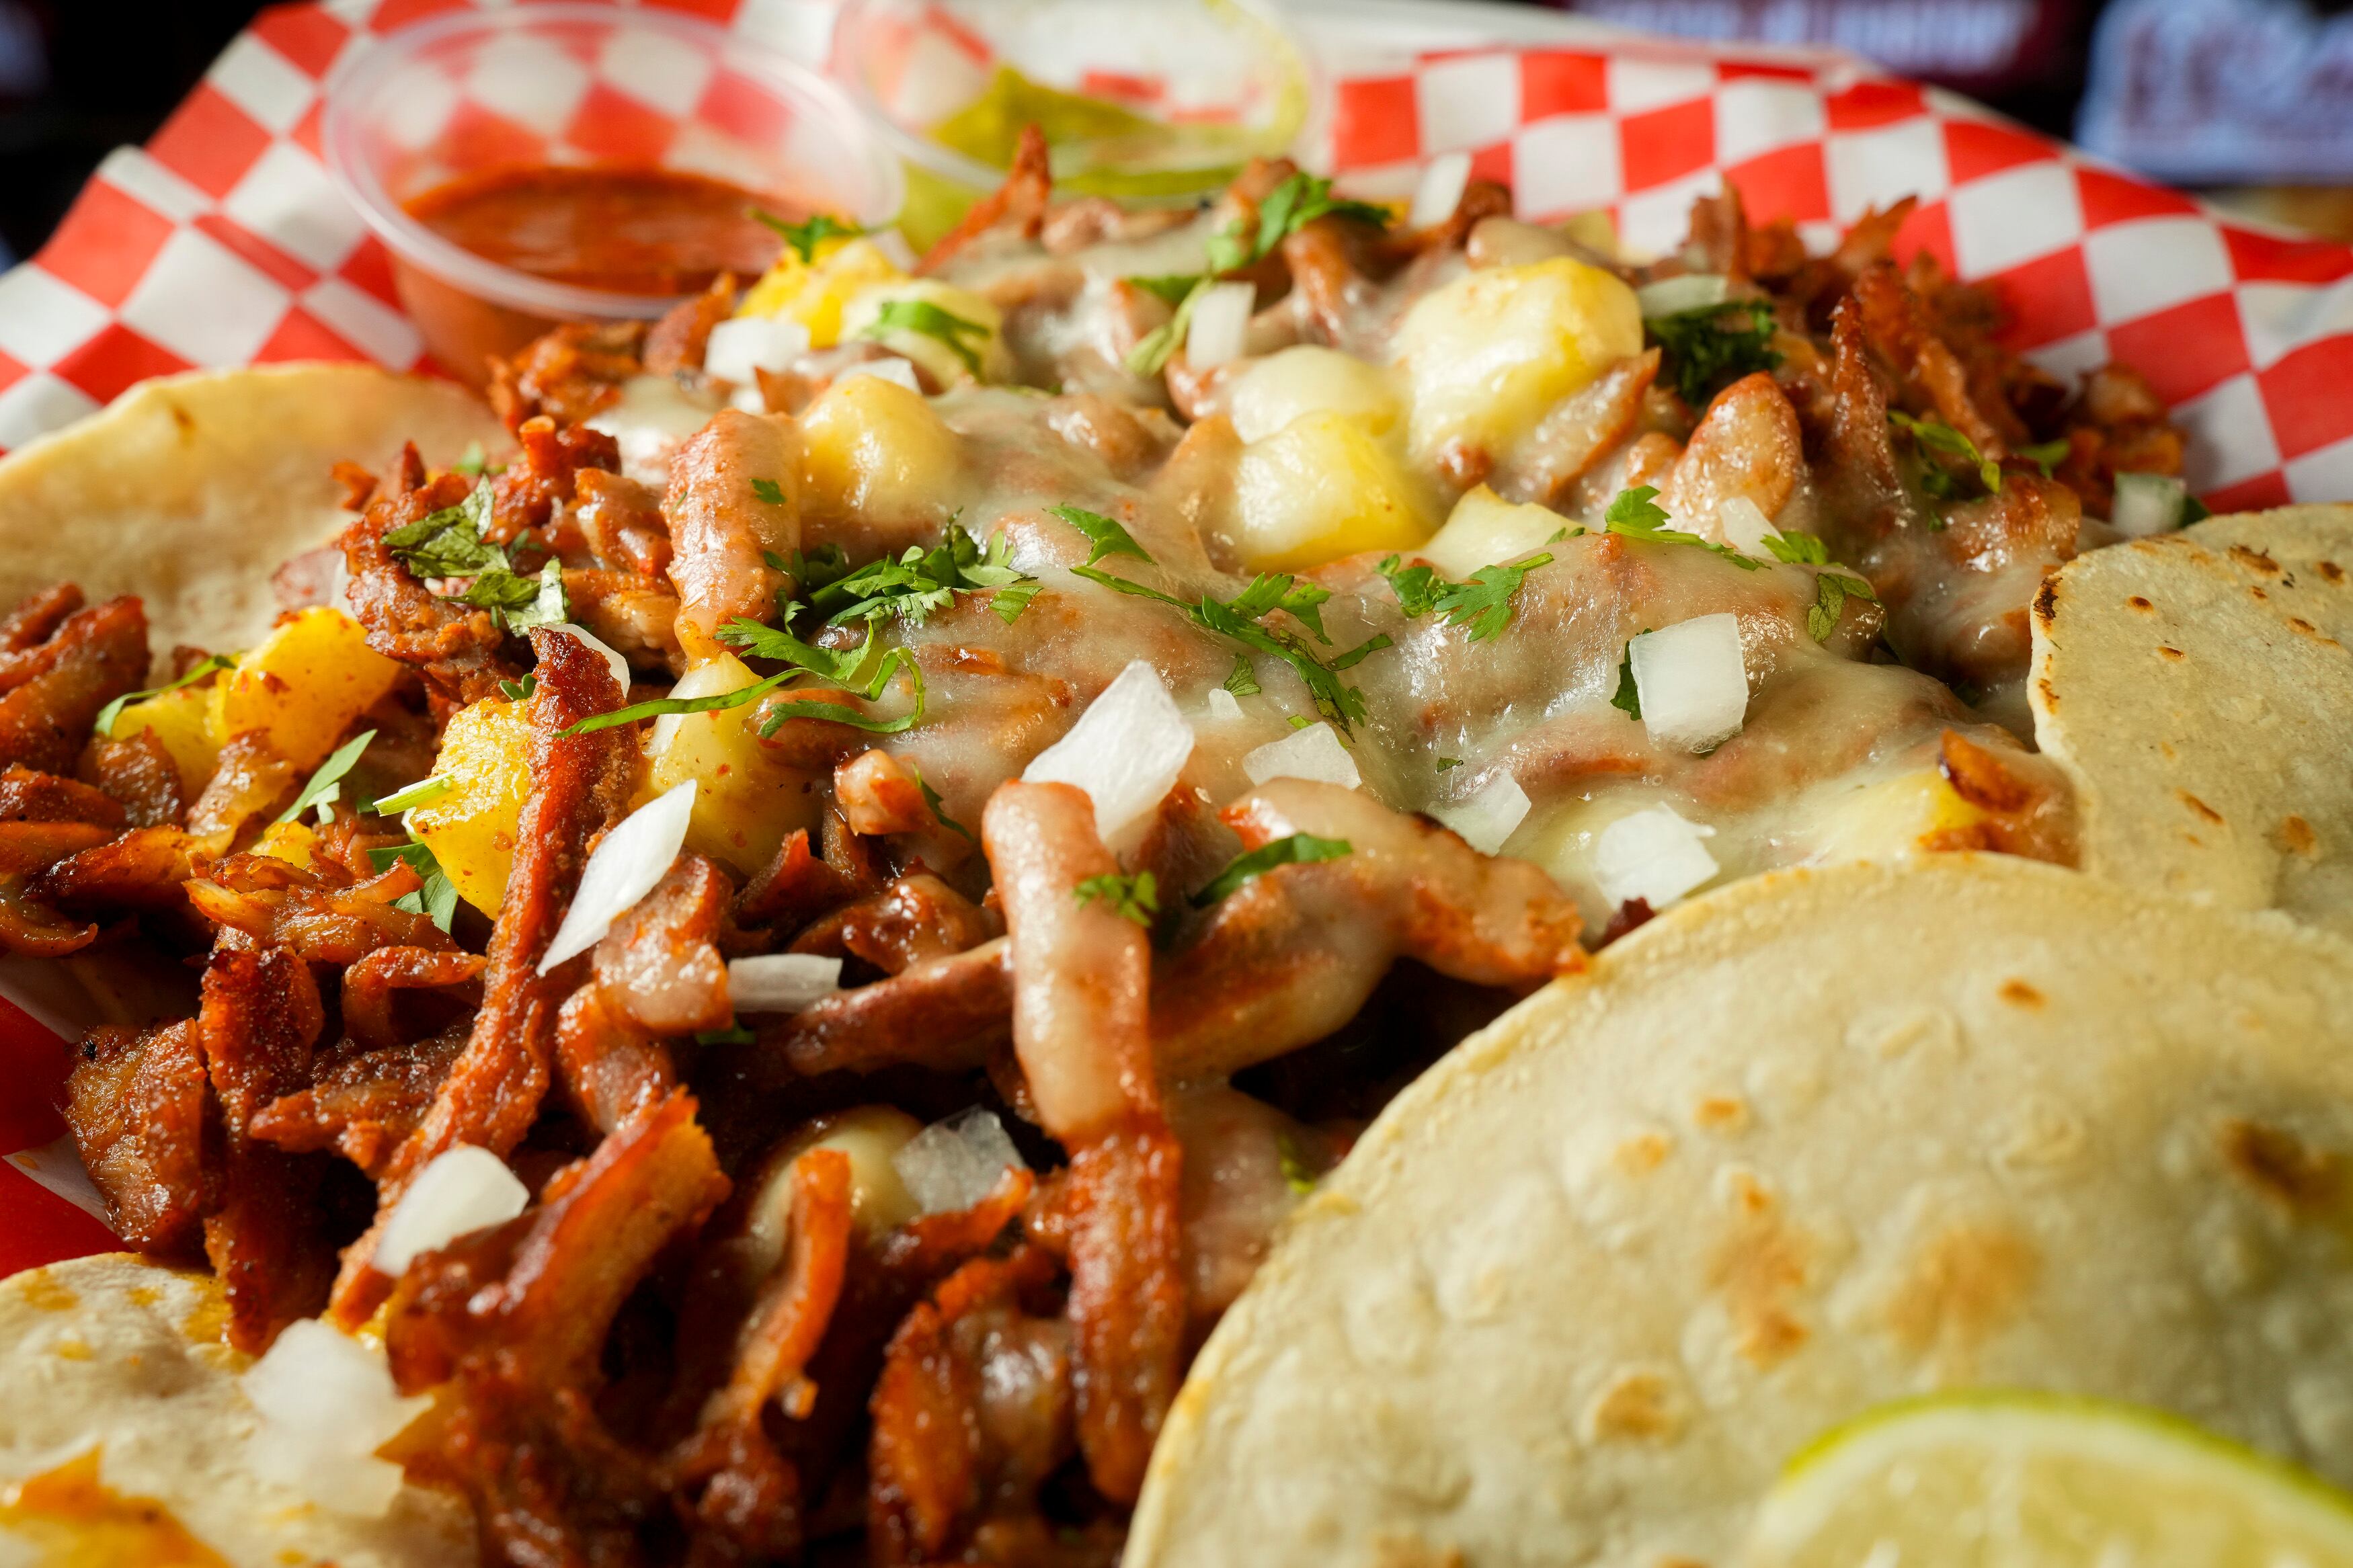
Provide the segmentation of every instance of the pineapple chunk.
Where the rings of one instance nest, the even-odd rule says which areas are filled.
[[[1572,526],[1567,519],[1540,505],[1509,503],[1482,483],[1463,495],[1440,531],[1419,552],[1446,576],[1465,580],[1482,566],[1504,562],[1542,548],[1562,530]]]
[[[110,733],[120,740],[142,731],[153,731],[171,756],[181,777],[185,800],[196,800],[217,766],[222,740],[213,726],[213,688],[207,685],[185,688],[123,707]]]
[[[1276,353],[1250,366],[1234,383],[1228,409],[1237,433],[1249,443],[1274,435],[1305,414],[1324,410],[1349,418],[1375,435],[1385,435],[1398,423],[1399,403],[1385,369],[1321,345],[1297,345]]]
[[[274,752],[299,769],[311,770],[324,759],[352,721],[393,689],[402,666],[368,647],[361,625],[341,609],[314,606],[284,620],[211,688],[211,729],[216,743],[245,731],[263,731]]]
[[[843,311],[850,299],[871,287],[905,279],[905,274],[870,240],[833,238],[818,244],[814,262],[805,262],[788,247],[774,266],[748,290],[736,314],[775,317],[799,323],[808,331],[812,348],[834,347],[843,337]]]
[[[1409,447],[1414,462],[1428,468],[1458,467],[1462,457],[1478,453],[1500,461],[1531,430],[1552,405],[1590,382],[1609,365],[1642,351],[1641,310],[1633,291],[1614,275],[1568,257],[1537,262],[1472,271],[1417,300],[1399,327],[1398,347],[1409,391]]]
[[[791,830],[816,826],[818,795],[807,774],[777,764],[761,745],[753,724],[757,702],[714,712],[665,715],[655,721],[649,742],[651,794],[658,795],[691,778],[701,782],[685,841],[686,847],[752,875],[766,866]],[[721,651],[689,670],[671,689],[674,698],[705,697],[740,690],[760,679],[733,655]]]
[[[928,279],[913,279],[874,284],[859,292],[844,308],[839,330],[843,342],[867,335],[925,370],[943,387],[976,381],[1004,382],[1012,379],[1012,359],[1002,341],[1002,311],[976,292]],[[886,305],[926,305],[976,330],[953,331],[947,337],[902,326],[870,332],[879,322]]]
[[[311,852],[319,841],[315,832],[308,824],[295,821],[274,823],[265,829],[260,837],[252,847],[253,852],[270,858],[275,858],[306,870],[311,868]]]
[[[944,524],[951,514],[948,498],[956,493],[962,450],[958,439],[922,395],[900,384],[873,376],[860,376],[838,383],[806,410],[800,419],[804,508],[812,516],[834,519],[858,518],[881,525],[915,522]]]
[[[452,784],[448,793],[409,810],[404,821],[411,833],[430,849],[462,899],[494,919],[502,903],[517,840],[520,816],[529,784],[530,730],[523,704],[493,698],[482,700],[453,715],[445,729],[433,775]]]
[[[1334,412],[1314,412],[1301,416],[1271,437],[1245,446],[1236,468],[1234,487],[1241,562],[1251,570],[1294,571],[1356,552],[1415,547],[1430,531],[1416,488],[1388,450],[1361,426]]]

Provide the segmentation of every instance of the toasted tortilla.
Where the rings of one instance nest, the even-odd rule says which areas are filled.
[[[2047,583],[2034,607],[2031,698],[2040,747],[2068,774],[2078,795],[2083,868],[2105,877],[2232,910],[2274,909],[2353,936],[2353,507],[2332,504],[2216,519],[2172,534],[2099,550],[2073,561]]]
[[[77,583],[94,600],[129,592],[143,598],[159,651],[182,643],[216,651],[247,647],[266,633],[278,610],[270,576],[288,560],[329,541],[348,520],[332,468],[344,459],[381,471],[413,439],[429,463],[453,463],[476,440],[495,454],[510,442],[485,403],[453,384],[356,364],[309,363],[192,374],[142,383],[91,416],[0,458],[0,609],[63,580]]]
[[[126,1254],[111,1254],[27,1270],[0,1282],[0,1499],[15,1499],[0,1508],[0,1562],[159,1562],[183,1533],[229,1563],[332,1563],[343,1568],[417,1568],[476,1561],[472,1516],[458,1497],[407,1485],[383,1519],[354,1518],[324,1510],[288,1488],[255,1478],[242,1458],[258,1421],[237,1380],[250,1360],[220,1342],[227,1311],[220,1285],[211,1276],[166,1268]],[[76,1492],[72,1479],[95,1449],[102,1493],[62,1507],[41,1507],[43,1491]],[[153,1519],[141,1502],[160,1505],[164,1518]],[[200,1562],[193,1553],[168,1557],[174,1563]]]
[[[1253,1564],[1730,1563],[1753,1506],[1788,1458],[1823,1429],[1896,1395],[1990,1384],[2079,1393],[2150,1404],[2353,1482],[2353,946],[2272,915],[2231,917],[2020,858],[1959,855],[1767,874],[1674,909],[1472,1038],[1398,1099],[1305,1205],[1194,1367],[1154,1455],[1125,1561],[1129,1568]]]

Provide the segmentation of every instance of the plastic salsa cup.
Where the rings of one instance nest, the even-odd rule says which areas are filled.
[[[658,318],[680,295],[586,287],[506,265],[462,247],[420,220],[412,208],[460,181],[528,180],[531,170],[594,170],[692,176],[738,187],[784,215],[826,211],[873,226],[895,218],[905,191],[899,166],[839,89],[771,48],[689,16],[599,4],[540,4],[446,14],[387,35],[340,70],[328,86],[322,134],[328,164],[339,186],[389,251],[396,291],[435,361],[477,386],[487,379],[487,356],[511,354],[559,321]]]
[[[1047,133],[1057,187],[1067,194],[1104,194],[1132,203],[1190,203],[1220,191],[1250,156],[1287,153],[1312,120],[1320,84],[1305,52],[1272,5],[1255,0],[847,0],[835,25],[829,69],[904,166],[908,201],[900,226],[919,250],[946,233],[974,202],[1000,184],[1023,124],[1036,121]]]

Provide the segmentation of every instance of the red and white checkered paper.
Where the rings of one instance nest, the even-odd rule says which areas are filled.
[[[1407,193],[1423,157],[1468,151],[1477,172],[1512,184],[1524,216],[1542,219],[1607,208],[1630,247],[1662,251],[1680,240],[1692,198],[1730,182],[1758,217],[1789,216],[1818,243],[1873,206],[1919,195],[1898,250],[1929,250],[1960,279],[1999,282],[2013,311],[2012,345],[2062,375],[2120,359],[2146,374],[2189,434],[2189,478],[2217,510],[2353,497],[2353,249],[2238,224],[2015,126],[1956,96],[1892,79],[1844,57],[1708,49],[1474,7],[1399,7],[1365,0],[1304,17],[1334,87],[1319,161],[1368,195]],[[39,256],[0,278],[0,449],[91,413],[142,377],[196,368],[327,357],[417,367],[422,343],[397,307],[385,255],[330,185],[319,155],[320,87],[332,67],[373,36],[471,0],[328,0],[265,11],[148,145],[110,156]],[[0,973],[0,1273],[110,1245],[55,1110],[69,1056],[18,977]],[[455,101],[446,110],[460,131],[597,150],[622,128],[653,135],[707,86],[624,61],[587,63],[538,84],[524,101]],[[661,0],[820,61],[830,29],[828,0]]]

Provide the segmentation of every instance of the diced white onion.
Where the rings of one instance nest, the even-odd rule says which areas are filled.
[[[740,316],[718,322],[709,332],[702,368],[712,376],[744,385],[754,385],[760,370],[781,374],[810,348],[810,336],[806,327],[797,321],[776,317]]]
[[[913,273],[919,265],[919,259],[911,244],[897,226],[871,230],[867,237],[888,261],[903,272]]]
[[[248,1465],[260,1478],[290,1487],[322,1508],[353,1516],[383,1517],[403,1484],[400,1467],[374,1458],[374,1450],[396,1435],[432,1404],[428,1397],[401,1398],[381,1352],[314,1319],[291,1322],[239,1382],[260,1420],[247,1447]]]
[[[1736,617],[1727,612],[1696,617],[1630,639],[1629,658],[1649,737],[1661,745],[1697,753],[1707,752],[1741,729],[1749,696]]]
[[[583,870],[579,889],[550,947],[537,967],[541,974],[595,945],[606,935],[614,921],[641,900],[667,872],[680,852],[696,799],[698,782],[689,778],[636,811],[604,837]]]
[[[441,1248],[461,1235],[503,1223],[522,1213],[528,1202],[528,1191],[499,1155],[480,1147],[459,1143],[438,1156],[417,1175],[388,1217],[371,1262],[375,1268],[396,1279],[418,1255]]]
[[[2176,530],[2180,526],[2188,494],[2186,483],[2180,479],[2151,473],[2126,472],[2116,475],[2110,525],[2126,537],[2142,538]]]
[[[1733,496],[1720,502],[1716,510],[1716,521],[1725,542],[1743,553],[1757,559],[1772,559],[1765,542],[1767,536],[1775,532],[1772,521],[1754,500],[1745,496]]]
[[[994,1191],[1007,1170],[1026,1166],[997,1115],[983,1107],[974,1107],[928,1127],[892,1154],[892,1164],[923,1215],[957,1212],[976,1206]]]
[[[1472,170],[1471,154],[1458,152],[1433,158],[1425,167],[1416,189],[1408,217],[1409,227],[1425,229],[1441,225],[1453,215],[1465,191]]]
[[[1362,783],[1358,766],[1329,722],[1319,722],[1244,754],[1243,769],[1255,785],[1278,778],[1297,778],[1356,788]]]
[[[1229,282],[1213,285],[1196,299],[1190,318],[1185,354],[1188,363],[1196,370],[1205,370],[1241,358],[1246,351],[1246,338],[1255,301],[1255,286],[1245,282]]]
[[[1647,320],[1721,304],[1729,297],[1725,278],[1712,274],[1685,274],[1644,285],[1636,290],[1641,314]]]
[[[1482,854],[1496,855],[1530,811],[1530,800],[1513,774],[1504,772],[1462,802],[1431,807],[1430,814]]]
[[[830,384],[836,387],[861,376],[871,376],[901,385],[920,395],[923,390],[913,364],[906,359],[892,355],[887,357],[860,361],[835,375]]]
[[[734,959],[728,965],[729,997],[736,1013],[797,1013],[839,990],[843,962],[839,957],[798,953],[778,953]]]
[[[624,382],[618,400],[586,422],[588,427],[614,436],[618,445],[625,475],[660,489],[666,485],[670,458],[681,442],[700,431],[718,407],[716,398],[706,401],[690,395],[673,376],[638,375]]]
[[[1244,714],[1237,696],[1221,686],[1210,688],[1206,702],[1208,718],[1214,721],[1224,722],[1240,719]]]
[[[1714,828],[1691,823],[1662,805],[1636,812],[1605,827],[1596,842],[1593,863],[1599,888],[1613,909],[1631,900],[1641,899],[1657,912],[1715,877],[1720,868],[1700,840],[1714,835]]]
[[[1031,760],[1022,775],[1024,781],[1068,783],[1084,791],[1092,802],[1098,835],[1107,842],[1155,808],[1176,782],[1194,747],[1194,736],[1157,673],[1144,660],[1132,661],[1083,712],[1066,736]]]
[[[631,683],[631,671],[627,660],[614,649],[583,626],[574,623],[560,623],[550,626],[547,629],[570,635],[588,651],[598,655],[606,661],[620,691],[625,698]]]

